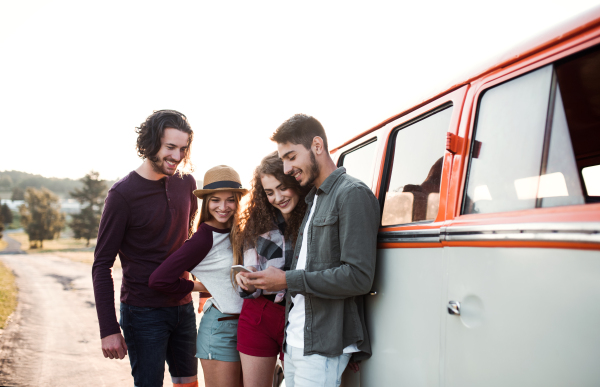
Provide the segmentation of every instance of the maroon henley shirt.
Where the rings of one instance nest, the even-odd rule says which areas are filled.
[[[130,305],[142,307],[165,307],[182,305],[191,302],[191,293],[182,298],[169,295],[152,289],[148,287],[149,277],[163,261],[183,245],[188,236],[191,220],[198,209],[197,200],[192,192],[196,187],[196,183],[192,175],[166,177],[155,181],[143,178],[137,172],[133,171],[114,184],[108,193],[100,223],[92,274],[101,338],[120,332],[115,310],[112,270],[117,254],[120,258],[123,276],[119,301]],[[180,278],[188,278],[188,272],[183,272]]]

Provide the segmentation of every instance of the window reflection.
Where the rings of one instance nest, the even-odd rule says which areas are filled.
[[[527,178],[539,175],[544,142],[545,126],[552,74],[552,66],[547,66],[487,90],[481,98],[475,133],[475,141],[477,152],[472,148],[465,202],[462,213],[488,213],[535,208],[536,200],[537,182],[532,186]]]
[[[480,99],[474,140],[471,149],[471,155],[463,213],[487,213],[520,210],[533,208],[575,205],[600,201],[600,173],[596,168],[600,163],[600,143],[599,139],[600,117],[600,49],[595,47],[586,51],[562,60],[496,86],[486,91]]]
[[[583,168],[582,173],[585,184],[586,185],[587,195],[592,196],[600,196],[600,165],[595,166]]]
[[[443,165],[443,156],[445,151],[446,133],[448,129],[453,108],[446,108],[398,131],[395,135],[394,150],[388,186],[385,199],[382,220],[382,226],[402,224],[420,221],[433,221],[437,216],[439,205],[439,195]]]
[[[375,159],[377,147],[377,141],[373,141],[347,153],[343,157],[340,165],[342,165],[346,168],[348,174],[364,182],[367,186],[371,187],[372,183],[375,164]]]

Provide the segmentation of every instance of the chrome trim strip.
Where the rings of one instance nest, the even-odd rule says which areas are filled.
[[[400,231],[378,232],[378,243],[440,243],[440,229],[428,229],[426,230],[414,230]]]
[[[600,243],[600,222],[579,222],[577,223],[537,223],[485,225],[477,226],[461,226],[441,227],[437,229],[394,231],[378,232],[378,243],[439,243],[445,241],[453,242],[468,241],[527,241],[562,242]]]
[[[600,243],[600,222],[579,222],[577,223],[538,223],[516,224],[507,224],[476,226],[463,226],[447,227],[445,231],[445,240],[450,242],[459,241],[524,241],[567,242]]]

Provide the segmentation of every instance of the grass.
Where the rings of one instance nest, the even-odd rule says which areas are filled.
[[[15,278],[12,272],[0,261],[0,329],[4,329],[6,325],[8,318],[15,310],[17,303],[17,288],[15,282]]]
[[[3,239],[0,239],[0,251],[4,250],[7,246],[7,242]]]
[[[8,224],[8,225],[6,228],[6,229],[11,230],[13,230],[21,228],[22,226],[20,222],[20,215],[18,211],[12,211],[13,219],[12,223]]]

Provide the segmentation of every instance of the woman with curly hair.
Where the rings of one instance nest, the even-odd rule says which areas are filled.
[[[306,209],[305,197],[308,190],[301,187],[292,176],[284,174],[282,162],[275,151],[264,158],[254,172],[249,205],[240,217],[240,222],[243,228],[239,237],[233,244],[235,263],[262,271],[271,266],[283,270],[289,270],[296,240]],[[278,353],[283,361],[282,346],[284,332],[285,310],[285,290],[277,292],[267,292],[246,284],[246,278],[239,274],[234,278],[241,289],[240,294],[244,301],[238,325],[238,341],[237,348],[240,353],[245,387],[266,387],[272,385],[273,375]]]

